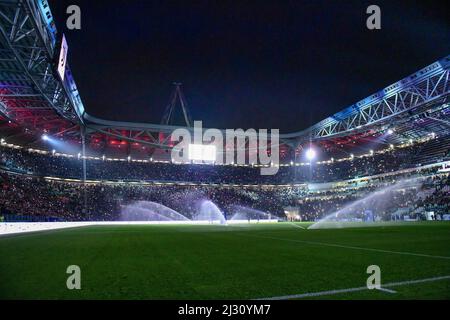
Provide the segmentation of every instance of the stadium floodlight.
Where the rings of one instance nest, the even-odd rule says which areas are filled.
[[[42,140],[47,141],[49,140],[49,138],[47,134],[43,134],[42,136]]]
[[[354,159],[354,154],[350,154],[350,158],[353,159]]]
[[[4,144],[5,143],[5,139],[3,138],[1,138],[0,141],[1,144]]]
[[[52,151],[53,156],[56,152],[56,150],[54,148]]]
[[[306,155],[307,159],[309,160],[313,160],[316,156],[316,152],[311,148],[307,150]]]
[[[388,129],[387,133],[390,135],[394,133],[394,130],[392,129]]]

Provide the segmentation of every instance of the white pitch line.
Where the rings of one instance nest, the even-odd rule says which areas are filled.
[[[367,286],[363,286],[365,287],[360,287],[341,289],[316,292],[299,294],[280,296],[265,298],[255,299],[258,300],[278,300],[297,299],[313,297],[331,295],[361,291],[368,290]],[[442,276],[422,279],[397,282],[388,283],[383,285],[383,287],[393,287],[409,285],[429,282],[433,282],[437,281],[450,279],[450,275]],[[385,288],[381,288],[380,290],[392,293],[397,292],[393,290],[389,290]]]
[[[291,222],[290,224],[295,227],[303,229],[307,229],[304,227]]]
[[[377,290],[390,293],[394,294],[397,293],[395,290],[388,289],[384,288],[380,287],[382,288],[378,288]]]
[[[424,254],[408,252],[394,251],[380,249],[360,247],[343,245],[328,243],[312,241],[292,239],[282,238],[264,236],[246,235],[242,235],[244,236],[271,239],[276,240],[293,242],[309,244],[315,245],[319,245],[333,247],[343,248],[357,250],[377,252],[405,255],[423,257],[450,260],[450,256],[441,256]]]

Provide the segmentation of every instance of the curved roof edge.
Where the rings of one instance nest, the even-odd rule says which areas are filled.
[[[407,89],[413,85],[448,70],[450,65],[450,54],[448,56],[437,61],[407,77],[390,85],[383,89],[329,117],[306,129],[301,131],[280,134],[281,138],[289,139],[310,136],[312,132],[317,131],[330,126],[336,126],[343,121],[361,113],[367,107],[382,102],[391,97]],[[86,112],[83,112],[82,117],[86,125],[93,128],[100,127],[113,127],[117,129],[126,129],[145,130],[163,132],[171,132],[178,128],[184,128],[191,131],[194,129],[182,126],[176,126],[146,123],[131,122],[115,121],[98,118],[90,115]],[[324,135],[322,138],[325,138],[340,134],[345,134],[371,126],[396,114],[392,114],[367,123],[361,126],[355,126],[347,130],[337,133]],[[448,81],[448,77],[443,81]],[[204,131],[209,128],[203,128]],[[313,136],[312,138],[321,138]]]
[[[396,82],[379,91],[306,129],[294,132],[280,134],[281,139],[298,139],[305,138],[318,139],[336,137],[367,129],[374,124],[379,124],[388,120],[395,116],[448,95],[450,89],[448,84],[449,78],[450,54],[411,75]],[[146,130],[154,132],[171,132],[179,127],[192,131],[193,128],[146,123],[114,121],[99,118],[89,115],[85,109],[69,66],[67,64],[67,77],[62,84],[81,123],[93,129],[109,128],[135,130]],[[54,50],[57,37],[57,29],[47,0],[23,0],[27,5],[39,27],[40,35],[50,53]],[[423,93],[420,91],[427,91],[430,84],[434,87],[429,91],[424,93],[418,103],[400,106],[396,105],[398,95],[400,100],[407,99],[401,95],[411,94],[407,98],[415,98]],[[419,83],[426,81],[426,89],[420,88]],[[381,115],[377,114],[377,109],[383,103]],[[430,81],[431,77],[441,77]],[[395,96],[395,105],[392,101]]]

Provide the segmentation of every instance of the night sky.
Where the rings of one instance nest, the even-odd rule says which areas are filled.
[[[431,63],[450,54],[450,11],[445,2],[419,1],[264,1],[175,1],[49,0],[59,31],[65,32],[69,45],[69,61],[87,111],[95,116],[116,120],[159,123],[169,100],[174,80],[181,83],[194,120],[204,120],[204,126],[223,128],[278,128],[283,132],[302,130]],[[68,31],[65,25],[66,7],[71,4],[80,5],[82,13],[82,30]],[[382,29],[373,31],[366,29],[366,7],[371,4],[380,5],[382,13]]]

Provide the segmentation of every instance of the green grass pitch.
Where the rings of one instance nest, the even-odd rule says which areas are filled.
[[[369,265],[378,265],[381,269],[381,280],[384,284],[450,275],[450,222],[422,222],[403,225],[338,229],[307,230],[289,223],[227,226],[213,225],[206,226],[168,225],[116,226],[95,226],[0,237],[0,299],[253,299],[327,291],[365,286],[368,275],[365,271]],[[393,292],[368,290],[310,297],[316,299],[450,299],[450,279],[443,280],[389,287]],[[66,267],[77,264],[81,269],[81,290],[67,290],[66,285]]]

